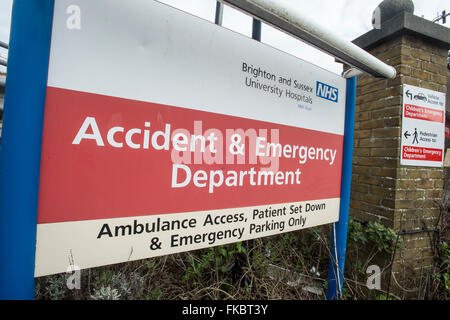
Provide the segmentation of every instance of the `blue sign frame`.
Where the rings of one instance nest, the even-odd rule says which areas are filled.
[[[327,300],[339,300],[342,296],[347,239],[350,200],[352,169],[354,134],[355,120],[356,87],[357,79],[355,77],[347,79],[345,120],[344,139],[343,164],[341,182],[341,193],[339,217],[339,221],[333,224],[331,239],[331,254],[329,266]]]
[[[7,79],[6,83],[0,161],[0,299],[34,299],[34,277],[37,219],[42,132],[49,60],[54,0],[29,0],[27,1],[14,1],[13,6],[11,32],[10,36]]]
[[[27,1],[14,1],[12,19],[3,122],[3,129],[0,153],[0,299],[34,299],[34,278],[37,218],[42,135],[53,16],[54,0],[29,0]],[[343,168],[341,195],[340,220],[333,227],[328,292],[327,299],[339,299],[342,295],[343,277],[346,248],[352,165],[356,82],[356,77],[347,80],[347,92]]]

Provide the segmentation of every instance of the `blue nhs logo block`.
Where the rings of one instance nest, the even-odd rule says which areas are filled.
[[[336,88],[323,83],[317,81],[316,90],[316,94],[317,96],[328,100],[334,102],[338,103],[339,90]]]

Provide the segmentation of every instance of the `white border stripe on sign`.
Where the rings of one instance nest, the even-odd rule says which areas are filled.
[[[198,249],[273,235],[312,227],[338,221],[338,215],[340,202],[339,198],[320,200],[220,210],[121,218],[59,223],[39,224],[37,229],[38,239],[36,255],[35,277],[64,272],[69,268],[71,260],[80,269],[111,264]],[[134,223],[144,225],[148,223],[151,228],[153,222],[157,225],[158,218],[161,227],[164,221],[169,222],[186,220],[185,225],[193,218],[196,222],[196,227],[166,231],[134,234]],[[217,233],[235,230],[233,237],[221,239],[212,243],[209,234]],[[275,210],[286,208],[283,214],[268,216],[254,216],[254,209],[264,213],[266,209]],[[172,246],[171,243],[177,244],[185,237],[196,237],[200,240],[196,243],[189,245]],[[215,220],[218,224],[210,225],[204,225],[208,214],[213,220],[217,217],[231,216],[232,222],[222,223],[226,218]],[[150,246],[155,235],[161,243],[161,249],[151,251]],[[105,223],[111,231],[114,237],[109,237],[106,233]],[[203,234],[208,234],[205,241],[202,240]],[[281,231],[281,224],[284,220],[284,227]],[[114,236],[117,227],[118,236]],[[266,226],[273,227],[270,231]],[[122,237],[122,231],[127,234]],[[141,231],[140,226],[136,230]],[[132,234],[128,235],[130,229]]]
[[[199,18],[154,1],[136,0],[132,4],[121,0],[78,0],[77,4],[81,11],[81,29],[69,30],[66,26],[66,8],[73,1],[59,0],[55,6],[48,86],[200,110],[343,135],[345,106],[346,80],[337,75],[273,48]],[[338,90],[338,102],[332,101],[315,96],[317,81]],[[243,72],[244,63],[256,73],[261,70],[260,76],[254,77],[252,72]],[[275,80],[266,78],[263,72],[277,76]],[[281,77],[290,82],[289,86],[279,82]],[[257,87],[246,86],[251,83]]]

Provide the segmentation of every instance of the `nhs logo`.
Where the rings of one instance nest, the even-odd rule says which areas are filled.
[[[338,101],[338,96],[339,90],[336,88],[323,83],[317,81],[316,90],[316,96],[332,101],[337,103]]]

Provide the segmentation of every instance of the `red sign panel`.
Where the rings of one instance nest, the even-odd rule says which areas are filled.
[[[416,106],[415,105],[405,104],[404,115],[404,117],[416,119],[429,121],[442,123],[443,121],[444,123],[444,112],[439,110],[428,108]]]
[[[442,161],[443,159],[443,154],[442,149],[436,149],[419,147],[415,147],[403,146],[403,158],[406,159],[413,160],[436,161]]]
[[[343,136],[206,112],[49,87],[47,91],[46,118],[43,140],[43,156],[41,174],[45,179],[41,184],[38,223],[49,223],[149,215],[254,206],[263,203],[273,204],[307,200],[338,198],[340,194],[340,183]],[[308,141],[308,149],[291,148],[289,155],[284,147],[282,151],[287,157],[247,157],[240,160],[226,152],[232,145],[232,139],[222,139],[228,144],[216,143],[218,151],[209,158],[203,155],[209,151],[207,144],[204,152],[179,152],[174,149],[173,141],[177,133],[188,132],[190,142],[192,135],[208,136],[212,127],[218,135],[225,136],[227,132],[248,133],[242,136],[248,151],[255,148],[255,136],[272,135],[275,129],[281,146],[295,146],[300,141]],[[277,166],[276,172],[283,172],[283,176],[266,177],[258,172]],[[76,138],[87,118],[91,119],[91,125],[82,130],[85,138],[77,143]],[[86,137],[98,130],[97,139]],[[186,186],[175,188],[183,182],[189,182]],[[260,151],[266,150],[261,140]],[[194,129],[195,122],[202,124]],[[299,161],[304,162],[299,171]],[[159,131],[159,138],[152,139]]]

